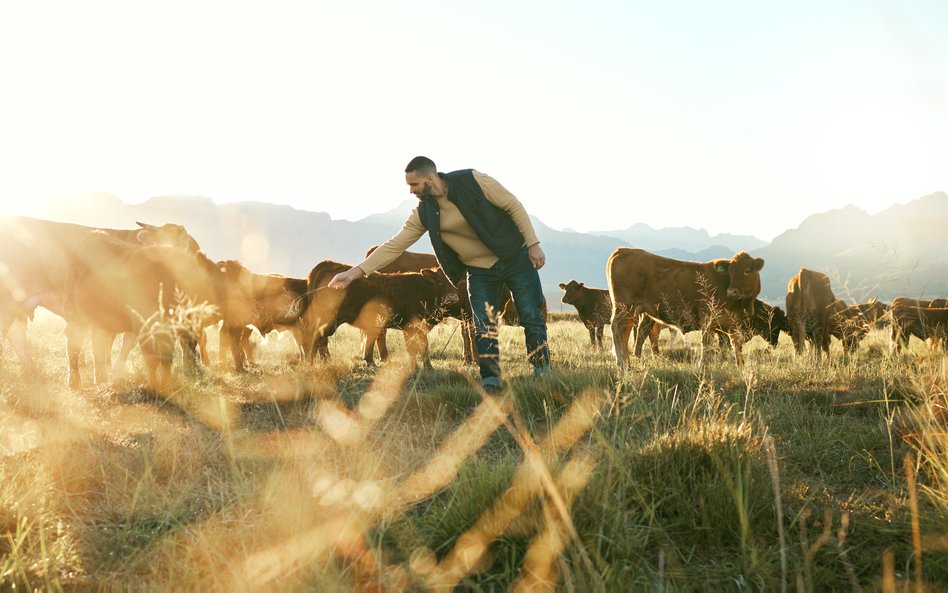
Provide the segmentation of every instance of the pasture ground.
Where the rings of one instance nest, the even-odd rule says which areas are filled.
[[[698,335],[688,335],[688,346],[638,360],[627,373],[617,374],[611,354],[591,348],[581,324],[561,314],[549,325],[555,372],[537,381],[530,378],[519,328],[500,330],[509,394],[485,400],[474,387],[476,370],[463,364],[455,325],[440,326],[431,333],[434,370],[407,376],[399,332],[389,333],[394,360],[376,371],[354,361],[359,336],[347,327],[332,341],[333,362],[302,367],[293,360],[292,338],[281,334],[260,347],[252,370],[238,375],[225,364],[178,378],[178,389],[161,398],[138,387],[143,378],[140,355],[133,353],[126,378],[73,393],[66,388],[62,321],[41,313],[29,329],[40,376],[24,378],[9,347],[0,354],[0,588],[21,590],[368,591],[492,591],[945,590],[948,583],[948,358],[915,341],[907,354],[890,357],[885,329],[872,332],[854,356],[845,360],[836,341],[828,364],[795,357],[787,336],[773,352],[757,337],[745,347],[746,367],[738,370],[730,356],[700,352]]]

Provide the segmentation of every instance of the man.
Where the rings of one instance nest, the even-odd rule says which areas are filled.
[[[412,212],[401,230],[358,265],[333,277],[328,286],[334,288],[345,288],[350,283],[385,266],[406,250],[427,232],[439,263],[450,281],[455,284],[466,277],[472,308],[482,386],[489,395],[502,390],[496,317],[499,311],[501,288],[505,283],[512,293],[521,324],[524,328],[526,345],[534,376],[544,374],[550,367],[546,324],[541,312],[543,297],[537,270],[545,264],[545,256],[528,215],[521,203],[499,183],[487,175],[471,169],[440,173],[431,159],[421,156],[411,159],[405,171],[410,191],[421,202]]]

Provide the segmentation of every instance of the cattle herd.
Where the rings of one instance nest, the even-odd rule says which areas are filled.
[[[186,366],[208,361],[204,340],[207,328],[219,326],[221,361],[228,352],[239,372],[252,354],[251,331],[292,330],[302,360],[329,357],[328,340],[341,324],[349,324],[363,331],[363,360],[374,365],[376,347],[382,360],[386,359],[385,330],[401,329],[413,364],[419,359],[430,368],[427,332],[448,316],[460,320],[465,361],[475,361],[471,307],[465,285],[453,286],[438,268],[434,256],[407,252],[387,267],[341,290],[326,288],[331,277],[351,266],[333,261],[319,262],[305,278],[255,274],[235,260],[211,261],[182,226],[138,224],[140,229],[126,230],[106,229],[21,217],[0,217],[0,336],[8,337],[25,372],[33,365],[25,332],[36,308],[42,306],[65,319],[69,386],[81,387],[80,356],[85,340],[92,340],[92,379],[97,383],[122,370],[131,348],[140,344],[150,388],[161,391],[167,384],[176,347],[180,344]],[[729,342],[738,364],[742,364],[742,344],[756,334],[775,347],[781,331],[789,333],[797,353],[804,354],[807,340],[817,360],[829,352],[830,336],[838,337],[846,353],[852,353],[874,324],[888,321],[891,325],[891,350],[899,352],[912,336],[929,341],[932,348],[942,346],[948,324],[948,300],[898,297],[889,306],[877,301],[850,306],[835,297],[827,275],[804,268],[789,281],[785,311],[758,300],[763,260],[742,252],[732,258],[700,263],[665,258],[639,249],[618,248],[605,263],[609,289],[589,288],[574,280],[558,285],[564,291],[563,302],[575,306],[593,345],[604,349],[603,328],[610,323],[619,367],[628,365],[630,336],[634,335],[634,354],[640,356],[646,336],[657,354],[659,333],[664,326],[683,332],[700,330],[706,344],[716,337],[722,345]],[[508,323],[518,323],[508,292],[497,315]],[[114,341],[122,333],[123,341],[117,360],[110,362]]]

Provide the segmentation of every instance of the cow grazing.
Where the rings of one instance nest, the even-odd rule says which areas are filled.
[[[884,318],[888,310],[888,306],[878,301],[873,300],[868,303],[852,305],[847,305],[842,301],[838,300],[828,306],[829,318],[829,331],[831,335],[837,337],[842,344],[845,353],[852,354],[857,348],[859,343],[869,332],[873,324]]]
[[[428,269],[417,272],[393,273],[374,273],[365,278],[355,280],[347,288],[339,290],[328,288],[327,284],[336,274],[351,268],[351,266],[331,261],[324,261],[317,265],[308,275],[308,288],[310,303],[306,314],[310,355],[317,354],[328,357],[328,339],[341,324],[348,323],[365,332],[367,338],[363,356],[367,364],[373,365],[372,347],[383,328],[402,329],[405,333],[405,341],[413,367],[417,356],[421,356],[426,367],[430,367],[427,335],[431,327],[440,322],[444,315],[445,285],[439,278],[440,270]]]
[[[890,341],[890,349],[895,352],[901,352],[902,348],[907,346],[911,337],[914,336],[924,341],[929,341],[929,349],[937,349],[944,341],[948,333],[948,299],[931,299],[923,300],[904,297],[899,297],[893,300],[890,309],[891,320]]]
[[[438,280],[444,284],[445,294],[444,308],[445,307],[444,317],[453,317],[461,321],[462,339],[466,356],[468,347],[467,334],[471,334],[471,344],[473,344],[473,328],[469,307],[464,310],[459,294],[459,288],[454,286],[442,272]],[[425,269],[440,268],[437,258],[431,254],[405,251],[390,263],[377,271],[379,273],[419,272]],[[387,330],[383,327],[376,340],[380,360],[385,361],[388,356],[386,334]],[[374,245],[366,251],[365,257],[369,256],[377,249],[378,245]],[[366,337],[363,332],[363,353],[366,348],[364,341]]]
[[[780,331],[789,334],[791,329],[788,317],[782,309],[778,307],[770,305],[758,299],[755,301],[753,314],[750,319],[750,330],[752,334],[760,336],[769,343],[772,348],[778,346]]]
[[[69,355],[70,384],[76,387],[80,384],[78,362],[81,340],[76,340],[91,329],[94,335],[94,358],[103,358],[100,348],[109,348],[114,334],[132,332],[138,334],[148,373],[148,383],[151,388],[162,392],[170,378],[175,341],[180,338],[193,347],[197,340],[197,333],[206,323],[212,312],[190,307],[195,304],[206,303],[220,310],[226,310],[237,296],[221,289],[223,270],[201,252],[193,253],[165,246],[138,246],[103,236],[91,235],[78,244],[84,257],[69,269],[66,285],[67,350]],[[178,295],[185,299],[181,307],[172,307]]]
[[[790,324],[785,312],[779,307],[770,305],[756,298],[753,313],[744,328],[745,335],[752,337],[756,335],[764,339],[773,348],[777,347],[779,341],[780,331],[790,334]],[[718,333],[719,341],[722,347],[728,344],[728,336],[724,333]]]
[[[640,249],[618,248],[609,258],[606,268],[610,294],[613,300],[612,329],[617,361],[621,369],[628,363],[628,342],[634,320],[639,315],[634,354],[640,357],[644,340],[655,320],[684,330],[697,329],[729,333],[738,364],[743,364],[741,327],[753,313],[754,302],[760,290],[760,273],[765,261],[741,251],[730,260],[722,259],[702,263],[677,260],[656,255]]]
[[[246,360],[249,355],[251,328],[255,328],[264,336],[275,330],[290,330],[296,339],[301,359],[304,351],[303,314],[308,304],[307,280],[273,274],[267,275],[252,273],[236,260],[226,260],[217,263],[222,269],[228,290],[237,290],[239,294],[250,294],[249,308],[231,308],[222,312],[223,322],[220,332],[220,361],[224,358],[225,352],[230,351],[237,372],[244,370]]]
[[[808,337],[812,342],[817,359],[821,358],[823,352],[829,353],[831,330],[831,315],[839,310],[839,306],[831,307],[837,300],[832,291],[828,275],[803,268],[789,281],[786,299],[787,314],[791,327],[791,335],[797,354],[803,354],[806,341]]]
[[[461,280],[455,288],[442,272],[441,278],[445,286],[446,293],[444,316],[457,318],[460,322],[464,360],[469,363],[475,363],[477,359],[472,309],[465,279]],[[433,255],[413,252],[405,252],[388,265],[378,271],[384,273],[419,271],[426,268],[438,267],[437,259]],[[498,316],[503,323],[514,325],[520,324],[511,292],[504,285],[501,296]],[[381,360],[388,358],[383,331],[377,340]],[[547,313],[545,296],[542,311],[545,320]],[[366,258],[378,247],[373,245],[366,253]]]
[[[133,245],[167,245],[194,252],[199,249],[197,243],[182,226],[174,224],[156,226],[138,222],[139,229],[104,229],[24,217],[0,217],[0,338],[9,331],[19,360],[25,369],[32,365],[25,337],[26,323],[37,306],[42,306],[61,316],[65,316],[64,284],[67,271],[82,263],[86,256],[76,246],[92,234],[104,236]]]

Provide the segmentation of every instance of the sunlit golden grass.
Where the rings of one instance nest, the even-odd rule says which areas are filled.
[[[696,333],[672,348],[663,335],[664,356],[646,355],[619,374],[610,353],[590,347],[586,329],[570,318],[551,322],[549,331],[556,372],[532,380],[520,328],[502,328],[500,337],[509,392],[488,399],[477,388],[476,369],[461,364],[460,334],[450,322],[431,332],[432,370],[409,375],[400,332],[390,332],[391,361],[376,369],[357,361],[358,333],[344,326],[331,341],[332,362],[299,366],[290,335],[270,335],[245,374],[216,361],[217,339],[211,335],[212,367],[188,375],[176,367],[174,388],[160,398],[140,387],[146,380],[140,354],[133,352],[124,378],[74,393],[65,387],[65,346],[61,320],[41,312],[29,330],[40,374],[25,378],[8,347],[0,357],[0,581],[5,588],[65,589],[403,591],[445,590],[584,591],[721,590],[873,590],[889,586],[938,590],[948,579],[948,441],[947,358],[917,342],[902,356],[889,356],[885,331],[872,332],[853,357],[844,358],[837,341],[824,364],[796,357],[787,337],[775,351],[756,338],[745,346],[746,366],[738,369],[729,353],[703,352]]]

